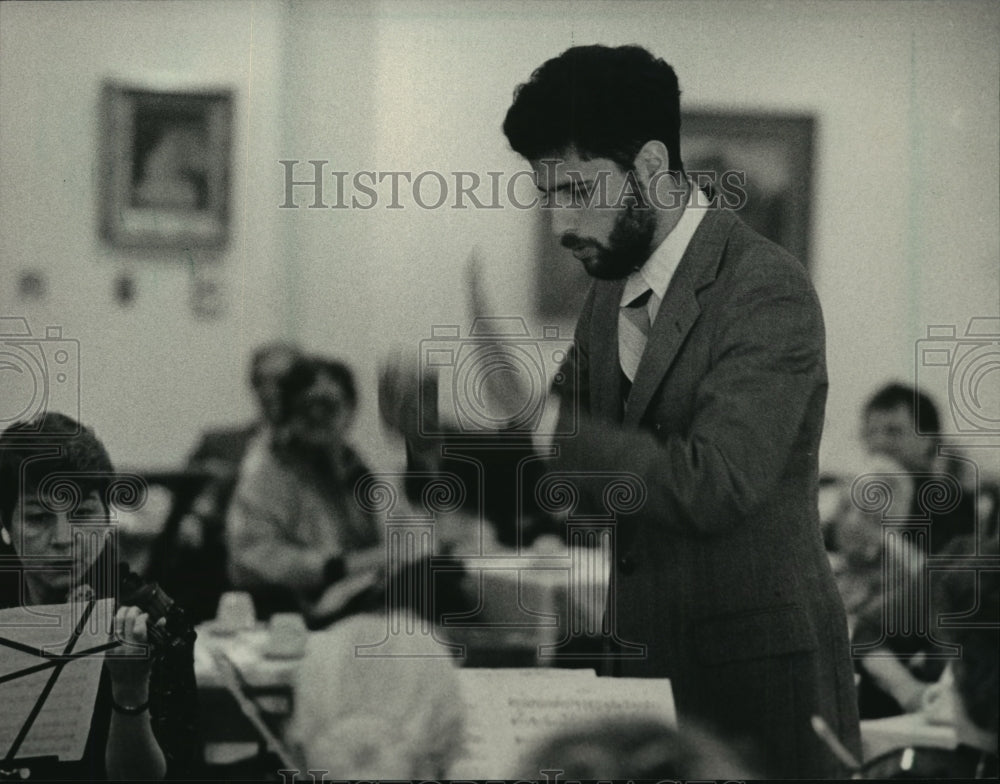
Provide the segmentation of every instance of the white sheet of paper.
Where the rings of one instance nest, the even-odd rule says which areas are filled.
[[[466,710],[466,728],[463,754],[452,766],[449,777],[455,779],[510,779],[525,774],[519,767],[525,754],[546,736],[582,721],[601,719],[616,715],[655,716],[674,727],[676,720],[669,679],[598,678],[593,670],[534,668],[484,669],[470,668],[458,671]]]
[[[65,761],[81,759],[90,728],[104,656],[99,652],[71,660],[62,667],[54,684],[15,755],[15,760],[49,755]],[[11,647],[10,642],[17,643],[51,654],[63,654],[85,609],[85,603],[76,603],[0,610],[0,679],[51,661],[42,656]],[[6,757],[56,668],[50,667],[0,682],[0,760]],[[73,646],[72,653],[79,654],[109,642],[115,605],[111,598],[96,602]]]

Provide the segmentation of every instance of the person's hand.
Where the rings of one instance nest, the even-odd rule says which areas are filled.
[[[927,723],[950,726],[954,724],[955,718],[955,695],[951,668],[947,667],[938,681],[929,685],[923,693],[920,711]]]
[[[111,679],[115,700],[122,704],[129,705],[141,704],[148,699],[148,685],[152,662],[152,658],[148,643],[148,614],[134,606],[121,606],[115,614],[112,634],[114,639],[124,644],[107,651],[106,662]],[[159,624],[164,625],[167,619],[161,618]]]
[[[203,543],[203,528],[202,523],[197,515],[189,513],[182,518],[178,526],[177,542],[185,546],[196,549],[201,547]]]
[[[909,670],[916,675],[921,672],[927,663],[927,656],[925,651],[919,651],[912,656],[911,656],[907,663]]]
[[[417,428],[419,413],[419,371],[412,359],[405,357],[402,352],[397,350],[393,355],[381,358],[378,377],[378,397],[379,413],[384,424],[391,430],[405,437]]]
[[[478,392],[482,397],[475,405],[490,412],[490,419],[497,422],[511,422],[524,410],[526,403],[542,401],[531,401],[537,390],[533,389],[530,378],[526,379],[519,350],[511,348],[508,343],[509,338],[498,336],[491,345],[483,341],[487,353],[479,356],[489,358],[490,364],[494,365],[494,372],[483,373]],[[466,289],[468,293],[468,305],[473,319],[498,318],[498,309],[488,300],[485,270],[486,265],[481,247],[477,246],[471,250],[466,267]]]
[[[916,713],[922,710],[929,684],[914,679],[913,683],[906,686],[901,686],[897,691],[896,697],[901,706],[906,713]]]

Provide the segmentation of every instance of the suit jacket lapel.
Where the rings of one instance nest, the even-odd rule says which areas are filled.
[[[619,421],[621,409],[621,394],[618,349],[618,313],[625,280],[611,282],[597,281],[591,323],[590,345],[591,349],[591,371],[590,386],[592,414],[611,421]]]
[[[706,214],[690,242],[667,289],[650,332],[646,347],[636,373],[624,419],[624,425],[636,425],[640,422],[661,382],[674,361],[681,346],[700,313],[700,307],[695,293],[715,279],[727,237],[736,219],[732,213],[713,209]],[[615,368],[617,372],[617,327],[615,331]],[[617,326],[617,306],[614,319]]]

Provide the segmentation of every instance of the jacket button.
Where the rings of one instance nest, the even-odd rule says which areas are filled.
[[[636,564],[636,559],[630,554],[626,554],[619,557],[618,562],[619,572],[624,575],[630,575],[635,572]]]

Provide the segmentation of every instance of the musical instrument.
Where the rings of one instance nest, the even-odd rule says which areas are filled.
[[[185,616],[183,611],[160,587],[156,582],[147,581],[132,571],[126,563],[119,564],[118,589],[118,601],[120,606],[136,606],[148,614],[147,635],[154,652],[162,653],[172,648],[193,643],[195,636],[194,629]],[[165,619],[164,623],[159,623],[161,619]]]

